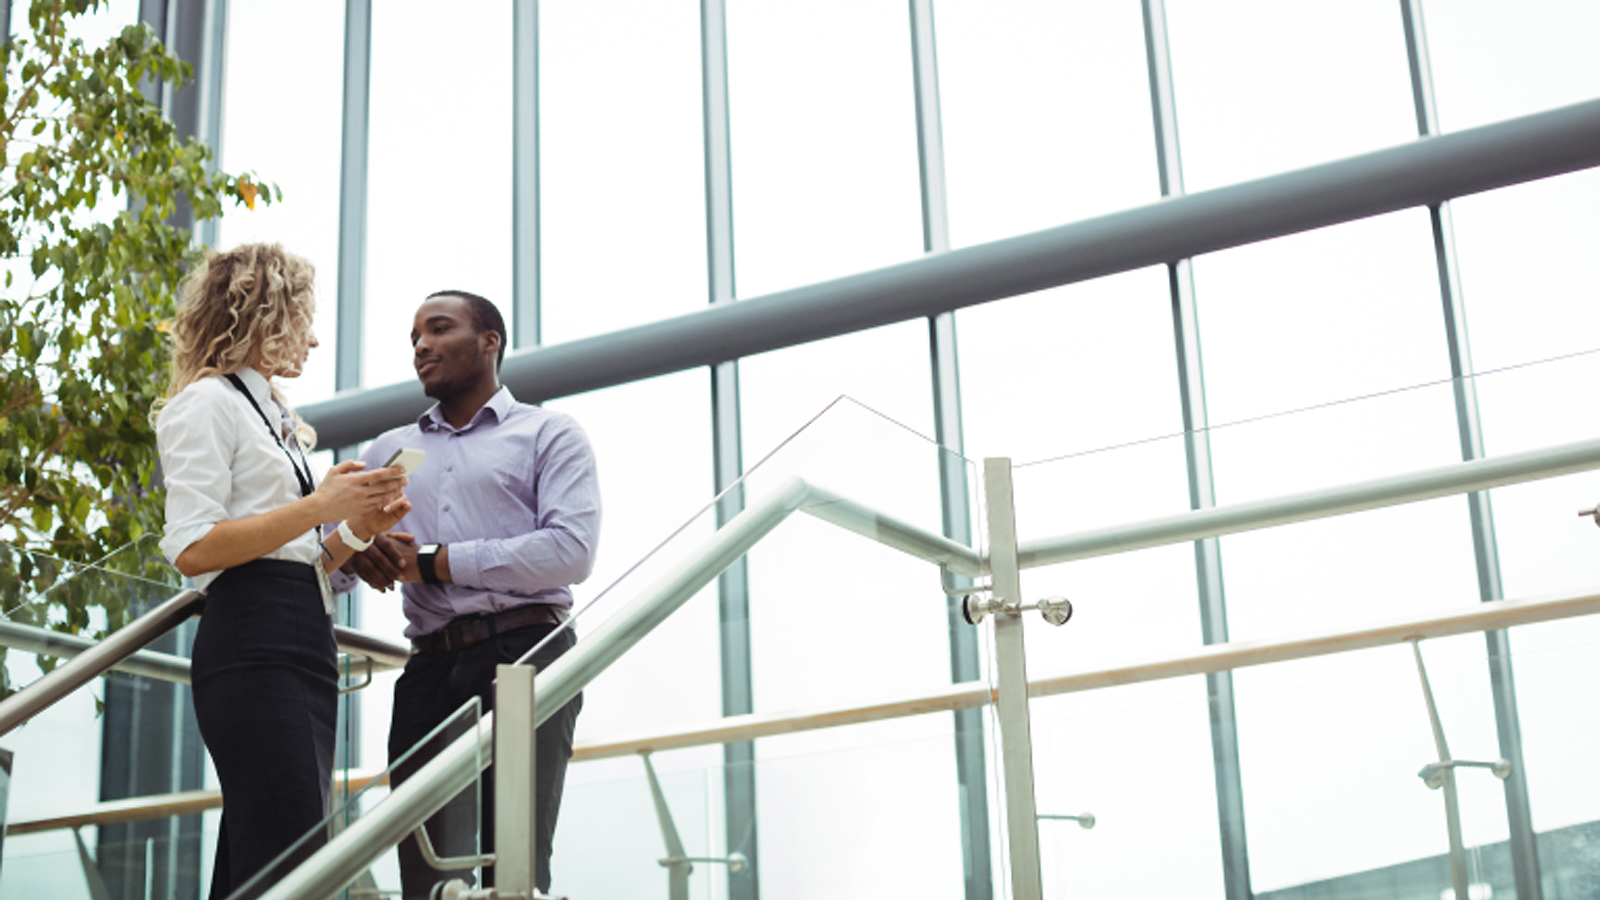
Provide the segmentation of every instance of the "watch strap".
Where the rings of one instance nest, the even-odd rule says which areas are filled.
[[[441,544],[431,543],[422,545],[419,549],[417,561],[418,570],[423,582],[427,584],[440,584],[436,569],[436,557],[441,548]]]

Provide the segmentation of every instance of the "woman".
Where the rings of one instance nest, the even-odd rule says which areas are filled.
[[[365,471],[357,460],[339,463],[315,486],[305,454],[315,437],[282,400],[271,379],[298,377],[313,346],[314,267],[275,244],[252,244],[210,257],[184,282],[173,325],[171,385],[153,413],[168,498],[162,551],[207,596],[192,655],[193,695],[198,724],[221,782],[224,808],[210,897],[224,899],[319,823],[326,813],[332,772],[337,695],[336,653],[326,575],[409,511],[399,467]],[[336,521],[340,528],[323,539],[322,524]]]

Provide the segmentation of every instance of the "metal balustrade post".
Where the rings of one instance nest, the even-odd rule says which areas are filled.
[[[1007,608],[1021,606],[1020,571],[1017,562],[1017,545],[1010,458],[985,458],[984,481],[988,526],[993,598],[1001,607],[994,617],[998,704],[1006,806],[1005,815],[1013,900],[1041,900],[1042,880],[1034,784],[1023,623],[1019,610]]]
[[[494,866],[495,892],[502,897],[533,897],[535,887],[536,795],[535,760],[536,721],[534,700],[535,672],[532,666],[503,665],[497,666],[494,725],[495,797],[494,823],[495,827]]]

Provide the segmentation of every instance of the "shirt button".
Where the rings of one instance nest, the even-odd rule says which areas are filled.
[[[449,512],[451,508],[449,505],[445,505],[443,508],[444,513],[445,512]]]
[[[447,466],[446,472],[453,472],[454,468],[453,465]]]

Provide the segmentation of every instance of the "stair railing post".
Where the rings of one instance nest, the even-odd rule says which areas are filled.
[[[995,650],[998,681],[996,687],[1006,808],[1005,815],[1013,900],[1039,900],[1042,896],[1042,874],[1038,835],[1024,643],[1024,632],[1010,459],[988,457],[983,461],[993,599],[998,608],[994,616]]]

